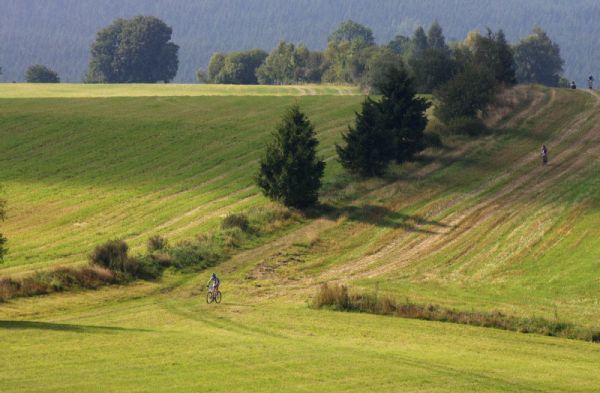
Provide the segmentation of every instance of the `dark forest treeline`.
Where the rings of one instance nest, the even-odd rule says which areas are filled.
[[[64,82],[80,82],[84,77],[89,58],[89,49],[97,32],[118,17],[129,17],[140,14],[157,16],[173,27],[173,41],[180,46],[180,66],[175,82],[193,82],[197,67],[206,67],[212,53],[244,50],[256,47],[269,51],[281,40],[304,43],[306,47],[317,50],[325,50],[328,35],[344,20],[352,19],[373,29],[375,40],[380,44],[388,43],[397,34],[410,35],[418,25],[429,26],[436,18],[442,26],[449,41],[462,39],[471,29],[479,28],[483,33],[488,26],[493,30],[503,29],[509,41],[514,42],[527,35],[535,24],[541,25],[561,47],[567,77],[580,82],[600,64],[600,48],[596,47],[600,31],[600,4],[595,0],[582,0],[575,3],[565,0],[557,0],[550,3],[543,0],[508,0],[500,2],[492,0],[432,0],[424,2],[419,0],[377,0],[377,7],[360,0],[301,0],[293,2],[284,2],[277,0],[209,0],[200,2],[189,0],[105,0],[100,7],[95,0],[7,0],[2,2],[0,17],[0,65],[4,71],[0,81],[23,81],[25,70],[32,64],[44,64],[56,71]]]

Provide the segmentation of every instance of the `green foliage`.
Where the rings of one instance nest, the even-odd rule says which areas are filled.
[[[225,257],[225,251],[218,238],[211,236],[204,236],[193,240],[189,240],[178,243],[168,252],[172,259],[173,266],[179,269],[192,268],[195,270],[200,270],[214,266]]]
[[[447,51],[448,49],[442,29],[440,25],[437,21],[433,21],[435,22],[431,25],[427,35],[427,48]]]
[[[91,48],[91,54],[86,81],[90,83],[154,83],[159,81],[168,82],[175,77],[178,67],[178,46],[171,42],[172,29],[161,20],[150,16],[138,16],[131,19],[117,19],[109,26],[97,33],[96,39]]]
[[[387,46],[395,53],[401,55],[405,53],[409,48],[410,46],[411,40],[410,38],[403,35],[396,35],[393,40],[390,41]]]
[[[493,71],[486,67],[478,66],[468,62],[464,67],[457,75],[441,88],[434,93],[434,97],[436,101],[436,116],[446,123],[455,118],[468,117],[474,117],[483,112],[492,101],[496,92],[497,86]]]
[[[278,201],[289,207],[304,208],[314,205],[317,201],[326,162],[316,156],[316,150],[318,143],[313,126],[298,105],[294,105],[284,113],[282,121],[278,126],[260,161],[260,169],[255,181],[264,194],[273,200]]]
[[[225,59],[226,55],[222,53],[218,52],[213,54],[209,62],[208,67],[208,81],[215,84],[217,77],[223,68],[225,63]]]
[[[354,83],[359,84],[367,67],[367,63],[375,47],[375,43],[372,31],[366,27],[350,20],[341,24],[336,31],[331,34],[328,41],[328,45],[324,53],[327,68],[323,75],[323,81],[327,82],[342,83]]]
[[[382,93],[382,98],[378,105],[381,117],[381,126],[392,131],[394,138],[393,144],[395,152],[394,156],[397,163],[409,161],[419,152],[425,148],[423,131],[427,125],[427,119],[426,112],[430,105],[425,99],[417,97],[413,81],[403,67],[395,67],[388,70],[385,79],[374,87]]]
[[[329,43],[338,44],[345,41],[358,44],[358,45],[363,47],[375,45],[375,42],[372,30],[365,26],[351,20],[349,20],[340,24],[336,30],[329,36],[328,41]]]
[[[558,44],[553,42],[541,28],[535,27],[531,35],[520,41],[514,48],[514,57],[516,65],[516,76],[519,82],[524,83],[537,83],[552,86],[558,85],[563,68],[564,62],[560,54],[560,48]]]
[[[489,68],[498,83],[510,86],[516,84],[515,69],[516,66],[514,61],[512,48],[508,44],[502,29],[495,33],[488,29],[486,36],[477,35],[474,42],[473,49],[473,57],[472,59],[475,64]]]
[[[402,66],[402,60],[400,56],[391,49],[387,47],[380,47],[382,48],[373,49],[366,63],[366,68],[361,83],[365,87],[371,88],[371,92],[375,94],[380,94],[376,87],[384,83],[388,71],[393,68]]]
[[[227,230],[225,229],[237,228],[244,232],[248,232],[251,229],[250,224],[248,217],[244,214],[240,213],[239,214],[231,213],[226,216],[223,220],[221,224],[221,229]]]
[[[103,244],[96,246],[93,252],[90,254],[89,259],[91,264],[100,266],[116,272],[130,273],[134,273],[137,269],[135,261],[129,258],[128,253],[129,248],[126,242],[122,240],[111,240]]]
[[[351,173],[366,177],[382,176],[387,168],[389,163],[394,157],[394,136],[388,128],[382,127],[380,110],[378,104],[369,98],[363,102],[361,112],[356,114],[355,127],[349,127],[348,133],[341,135],[345,146],[336,145],[336,150],[340,161],[343,167]]]
[[[451,53],[446,43],[441,26],[436,20],[431,26],[426,36],[424,29],[420,26],[416,29],[404,55],[412,75],[414,78],[417,91],[424,93],[430,93],[448,81],[453,75],[455,68],[454,62],[451,57]]]
[[[258,80],[256,74],[257,70],[263,63],[269,54],[260,49],[253,49],[245,52],[233,52],[225,55],[218,53],[213,56],[208,68],[208,75],[209,79],[212,83],[227,84],[257,84]]]
[[[38,64],[30,66],[26,71],[25,76],[27,83],[60,83],[60,79],[57,73],[44,65]]]
[[[195,74],[197,82],[200,83],[207,83],[208,81],[208,76],[206,72],[202,69],[197,69]]]
[[[339,159],[345,169],[352,173],[367,177],[379,176],[383,175],[390,161],[394,160],[399,163],[411,160],[415,155],[426,147],[425,143],[424,130],[427,124],[427,118],[425,113],[429,105],[424,99],[417,98],[412,81],[403,67],[396,66],[389,68],[385,71],[385,77],[374,86],[383,95],[379,102],[369,99],[362,103],[362,113],[357,113],[355,127],[350,127],[348,132],[342,136],[345,146],[336,146]]]
[[[447,125],[447,132],[455,135],[459,134],[463,134],[471,136],[477,136],[486,131],[486,127],[482,120],[477,117],[462,116],[448,120]]]
[[[168,239],[162,236],[158,235],[154,235],[149,238],[147,242],[147,247],[148,253],[153,253],[157,251],[163,251],[167,249],[168,247]]]
[[[303,45],[297,47],[292,43],[287,43],[284,41],[280,41],[277,47],[270,53],[261,66],[257,69],[256,73],[259,83],[264,84],[285,84],[296,83],[307,80],[306,67],[308,66],[310,53]]]
[[[424,50],[417,56],[411,59],[409,64],[413,74],[417,91],[422,93],[429,94],[452,78],[455,72],[456,66],[448,50],[429,48]]]

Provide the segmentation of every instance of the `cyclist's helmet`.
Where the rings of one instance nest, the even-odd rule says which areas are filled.
[[[214,273],[213,272],[211,278],[216,278],[216,274]]]

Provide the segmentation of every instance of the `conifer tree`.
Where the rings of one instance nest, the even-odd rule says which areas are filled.
[[[395,67],[388,70],[385,79],[377,88],[382,94],[382,98],[378,105],[381,115],[381,126],[393,133],[394,141],[395,159],[397,163],[409,161],[419,152],[425,148],[424,135],[424,130],[427,124],[426,110],[431,106],[425,99],[417,97],[413,81],[403,67]]]
[[[316,156],[316,149],[318,145],[314,128],[305,114],[301,112],[297,104],[288,109],[273,135],[272,141],[268,144],[264,155],[260,160],[260,169],[256,179],[256,183],[265,195],[273,200],[278,201],[289,207],[305,208],[315,204],[318,200],[318,192],[321,186],[321,179],[324,173],[325,162]]]
[[[413,159],[414,155],[425,148],[425,138],[423,132],[427,124],[426,111],[429,106],[429,102],[417,97],[413,82],[403,67],[394,67],[387,70],[385,77],[376,86],[377,91],[381,92],[382,96],[380,102],[369,99],[363,103],[362,112],[356,114],[356,125],[343,135],[345,146],[336,146],[340,162],[349,172],[365,176],[379,176],[383,174],[390,161],[395,160],[398,164]]]
[[[441,50],[448,50],[444,35],[443,36],[443,31],[439,23],[436,20],[431,26],[428,32],[427,37],[427,44],[429,48]]]
[[[342,136],[345,146],[336,145],[336,148],[340,162],[345,169],[351,173],[366,177],[383,176],[389,163],[394,157],[394,153],[393,136],[390,131],[382,127],[380,123],[380,111],[376,102],[369,98],[362,103],[362,111],[356,114],[356,122],[354,127],[350,127],[347,133]]]

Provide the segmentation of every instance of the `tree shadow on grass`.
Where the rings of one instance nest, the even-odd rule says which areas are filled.
[[[106,333],[129,332],[149,332],[152,330],[142,329],[135,329],[118,327],[106,326],[82,325],[56,323],[33,321],[16,321],[0,320],[0,330],[4,329],[9,330],[47,330],[71,332],[82,333]]]
[[[449,226],[438,221],[430,220],[424,218],[418,215],[409,215],[394,211],[386,207],[382,206],[366,204],[359,206],[354,206],[338,207],[326,204],[322,204],[306,212],[309,218],[326,217],[335,221],[344,215],[351,221],[369,224],[375,226],[396,229],[403,229],[407,231],[428,234],[440,234],[431,229],[431,227],[448,228]]]

